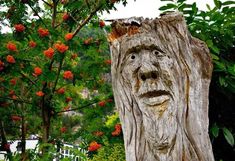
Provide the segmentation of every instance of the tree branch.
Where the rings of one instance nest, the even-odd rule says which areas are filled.
[[[52,7],[54,6],[44,0],[42,0],[44,3],[50,7]]]
[[[99,6],[93,11],[91,13],[82,23],[78,25],[76,29],[73,33],[73,37],[80,31],[82,27],[88,23],[89,21],[97,12],[98,11],[101,9],[102,5]]]
[[[6,97],[1,97],[0,95],[1,100],[2,99],[10,100],[22,103],[31,104],[32,106],[33,103],[22,99],[20,100]]]
[[[56,0],[53,0],[53,7],[52,5],[53,9],[52,20],[52,26],[54,29],[55,25],[56,18],[57,8],[57,4]]]
[[[71,110],[65,110],[57,112],[55,113],[59,114],[57,113],[62,113],[72,111],[79,110],[92,105],[97,103],[101,101],[99,99],[98,101],[94,101],[86,105],[80,107],[69,109]],[[108,96],[108,97],[103,100],[106,100],[114,97],[112,97],[112,96]]]
[[[46,28],[49,28],[47,26],[42,19],[36,10],[28,3],[27,3],[32,10],[41,21]]]

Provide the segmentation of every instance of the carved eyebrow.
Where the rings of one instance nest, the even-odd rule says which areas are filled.
[[[164,53],[159,47],[153,44],[151,45],[146,45],[145,44],[141,45],[133,46],[132,48],[128,49],[126,53],[127,55],[133,53],[137,53],[141,51],[142,50],[152,50],[150,51],[156,50],[160,52]]]

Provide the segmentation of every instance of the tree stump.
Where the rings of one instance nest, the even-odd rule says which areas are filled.
[[[213,161],[214,159],[211,145],[208,133],[208,94],[212,71],[212,61],[206,44],[198,39],[191,36],[187,29],[185,21],[182,14],[178,12],[172,12],[155,19],[132,18],[128,19],[117,20],[112,23],[112,31],[108,36],[110,44],[112,61],[112,82],[115,101],[119,114],[122,125],[125,147],[127,161]]]

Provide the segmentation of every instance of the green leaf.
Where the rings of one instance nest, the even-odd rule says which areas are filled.
[[[213,41],[211,40],[206,40],[206,43],[208,46],[209,47],[213,46]]]
[[[223,5],[228,5],[235,4],[235,1],[227,1],[223,3],[221,4]]]
[[[224,127],[223,129],[223,133],[227,142],[232,146],[234,146],[234,138],[232,134],[228,129]]]
[[[211,54],[213,60],[219,60],[219,57],[217,55],[213,54]]]
[[[217,138],[219,134],[219,128],[216,124],[216,122],[211,128],[211,132],[214,137]]]
[[[213,51],[217,54],[221,53],[220,52],[218,47],[214,46],[211,47],[212,51]]]
[[[222,2],[218,0],[214,0],[215,7],[216,6],[219,10],[221,8]]]
[[[206,4],[207,9],[210,11],[211,9],[209,5],[210,4]]]
[[[185,0],[177,0],[177,3],[181,3],[187,1]]]
[[[165,6],[163,6],[159,8],[159,10],[164,11],[165,10],[178,8],[177,7],[175,4],[168,4]]]
[[[226,81],[224,77],[219,77],[219,82],[221,86],[227,87],[227,85]]]
[[[195,15],[198,11],[198,9],[196,5],[196,2],[194,2],[192,6],[192,10],[194,14]]]

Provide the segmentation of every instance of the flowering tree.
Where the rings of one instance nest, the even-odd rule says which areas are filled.
[[[56,134],[59,126],[59,133],[65,133],[68,129],[57,122],[61,115],[60,114],[67,111],[79,110],[84,113],[86,107],[96,104],[100,111],[99,116],[103,113],[110,113],[112,108],[108,109],[102,108],[106,106],[112,106],[110,98],[111,94],[110,84],[105,83],[105,74],[101,73],[108,73],[111,62],[109,57],[108,46],[105,40],[103,29],[105,25],[104,21],[99,20],[97,13],[114,9],[114,4],[118,0],[100,0],[98,1],[90,0],[11,0],[13,1],[4,0],[0,2],[1,7],[5,7],[6,10],[0,12],[2,18],[0,22],[6,26],[4,19],[8,20],[9,26],[14,32],[7,34],[1,34],[0,44],[2,44],[0,48],[0,100],[1,126],[0,126],[2,141],[1,149],[6,150],[10,153],[9,145],[7,143],[6,133],[14,138],[19,137],[22,139],[22,153],[21,160],[26,160],[25,147],[25,138],[31,133],[39,133],[42,137],[42,141],[46,146],[43,146],[43,154],[47,151],[47,144],[50,140],[50,136],[59,137]],[[86,99],[81,96],[80,92],[86,88],[92,96]],[[94,151],[102,146],[94,141],[90,145],[89,150]],[[118,124],[113,135],[119,135],[121,131]],[[101,136],[101,132],[93,130],[93,136]],[[119,0],[125,4],[127,0]],[[95,120],[102,121],[102,117]]]

